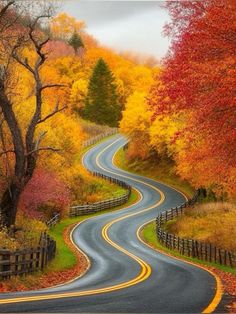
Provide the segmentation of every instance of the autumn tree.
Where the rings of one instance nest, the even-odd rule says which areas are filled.
[[[78,33],[84,29],[86,25],[84,21],[79,21],[74,18],[63,12],[63,13],[58,14],[57,16],[53,18],[50,25],[51,25],[51,30],[53,38],[65,40],[69,40],[74,33]]]
[[[59,84],[53,84],[43,85],[41,77],[41,70],[47,58],[44,47],[51,38],[43,33],[40,22],[44,22],[51,17],[53,13],[53,5],[42,2],[39,10],[38,3],[35,3],[37,10],[33,10],[34,6],[30,7],[30,14],[23,16],[19,21],[24,21],[24,23],[15,23],[5,30],[10,34],[14,33],[14,37],[9,38],[8,42],[4,41],[1,42],[4,52],[4,64],[1,68],[0,83],[0,107],[2,111],[2,123],[4,127],[9,133],[10,140],[8,146],[2,145],[3,150],[1,156],[6,155],[10,157],[13,166],[10,173],[6,190],[3,192],[0,203],[1,213],[0,217],[2,225],[8,228],[15,223],[19,200],[22,193],[35,171],[40,152],[45,151],[58,151],[58,148],[52,147],[44,147],[41,144],[47,132],[41,132],[36,138],[36,130],[38,126],[66,107],[60,107],[57,102],[53,111],[42,117],[43,95],[46,90],[52,88],[60,88]],[[33,112],[26,130],[21,129],[20,123],[12,102],[12,86],[8,87],[16,63],[20,65],[30,73],[34,82],[35,103]],[[24,56],[24,49],[29,46],[33,49],[34,57],[30,60]],[[8,11],[9,5],[9,1],[2,9],[3,15],[8,14],[12,14],[17,16],[17,12]],[[10,5],[14,6],[15,2],[13,0]]]
[[[75,31],[68,41],[69,45],[72,46],[75,52],[75,54],[78,54],[79,49],[85,48],[84,47],[84,45],[82,40],[79,34]]]
[[[71,86],[70,102],[72,106],[72,109],[80,114],[83,110],[87,93],[87,89],[88,89],[86,80],[81,78],[73,83],[72,88]]]
[[[137,91],[128,97],[125,109],[122,113],[122,119],[120,123],[120,128],[122,133],[126,134],[131,140],[129,144],[129,149],[128,154],[129,158],[133,158],[138,157],[142,159],[147,157],[150,150],[150,141],[149,130],[151,122],[152,113],[148,105],[146,92],[141,92]]]
[[[83,110],[83,117],[91,121],[95,122],[99,124],[106,124],[110,126],[117,126],[120,115],[121,108],[118,102],[118,96],[116,90],[115,79],[107,64],[105,63],[103,59],[99,59],[96,64],[89,82],[88,88],[88,92],[85,103],[85,106]]]
[[[179,175],[188,180],[196,187],[202,186],[212,189],[217,193],[228,192],[231,196],[236,194],[234,181],[236,160],[234,152],[236,148],[236,117],[235,113],[236,103],[235,91],[236,63],[235,53],[236,23],[236,2],[232,0],[208,0],[204,1],[175,1],[166,3],[172,20],[166,27],[166,33],[172,40],[172,46],[164,64],[164,70],[161,77],[164,89],[160,90],[157,85],[156,93],[162,97],[160,102],[151,101],[157,115],[181,114],[187,116],[185,128],[178,132],[178,136],[185,144],[182,150],[176,154],[177,168]]]

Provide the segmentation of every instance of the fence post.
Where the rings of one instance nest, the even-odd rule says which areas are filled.
[[[227,254],[225,249],[224,252],[224,265],[227,265]]]
[[[6,272],[10,272],[10,257],[11,255],[9,250],[7,250],[4,246],[3,250],[6,252],[3,252],[2,256],[2,260],[4,263],[2,266],[2,271],[3,273]],[[11,277],[10,276],[10,274],[9,273],[6,277]],[[4,276],[4,277],[6,276],[2,275]]]
[[[232,262],[232,256],[230,252],[228,252],[229,262],[230,266],[233,267]]]
[[[19,257],[18,250],[16,250],[15,254],[16,252],[15,257],[15,269],[14,270],[17,275],[19,267],[18,261],[19,263]]]
[[[212,246],[210,242],[209,247],[209,260],[211,263],[212,259]]]
[[[205,243],[204,245],[205,249],[205,259],[207,262],[208,258],[208,244]]]
[[[219,259],[219,263],[222,264],[222,258],[221,253],[221,249],[219,247],[218,251]]]
[[[195,242],[196,241],[192,240],[191,249],[192,256],[194,259],[196,254],[195,251]]]
[[[185,242],[183,238],[182,240],[182,252],[183,256],[185,252]]]
[[[177,237],[177,248],[179,252],[180,250],[180,240],[178,236]]]
[[[158,239],[162,243],[168,248],[177,249],[180,253],[180,254],[196,257],[199,259],[222,264],[227,265],[229,264],[233,268],[235,264],[235,256],[233,256],[233,252],[229,252],[216,247],[209,243],[198,242],[197,240],[180,238],[174,234],[170,234],[166,232],[162,229],[162,224],[166,222],[170,219],[174,219],[177,215],[177,217],[185,212],[185,208],[195,203],[197,199],[198,194],[196,193],[193,198],[189,200],[180,206],[164,211],[158,214],[156,221],[156,234]]]
[[[167,248],[168,246],[168,235],[166,231],[165,238],[165,244]]]

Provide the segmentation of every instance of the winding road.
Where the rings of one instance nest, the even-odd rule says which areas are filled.
[[[122,180],[128,183],[140,193],[140,199],[138,203],[124,209],[106,213],[86,220],[74,228],[72,235],[73,241],[87,256],[90,261],[90,268],[84,276],[66,284],[52,288],[28,292],[8,293],[0,295],[0,312],[53,312],[106,313],[188,313],[213,312],[220,300],[220,293],[216,278],[211,273],[193,265],[160,253],[145,245],[139,237],[138,231],[142,225],[154,219],[160,211],[181,204],[185,201],[184,195],[172,188],[147,178],[137,175],[128,173],[114,166],[112,161],[116,151],[126,143],[126,139],[120,135],[116,135],[95,146],[86,153],[83,159],[85,167],[93,171],[97,171]]]

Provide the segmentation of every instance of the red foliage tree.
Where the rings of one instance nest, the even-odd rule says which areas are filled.
[[[232,0],[208,0],[204,1],[190,1],[168,2],[167,4],[172,20],[170,24],[166,26],[165,31],[168,36],[172,37],[172,45],[164,64],[164,70],[161,77],[164,87],[161,91],[157,87],[155,92],[161,94],[161,101],[158,106],[154,103],[151,104],[156,108],[156,114],[172,112],[188,111],[190,117],[185,135],[187,144],[184,157],[190,164],[203,163],[206,159],[210,161],[205,166],[206,171],[204,174],[204,167],[200,167],[201,173],[193,173],[188,177],[199,176],[202,185],[205,179],[209,184],[207,176],[211,176],[211,182],[224,187],[226,191],[232,194],[236,193],[232,178],[236,164],[236,92],[235,88],[236,78],[236,2]],[[201,149],[202,145],[207,146]]]
[[[54,59],[62,57],[71,56],[75,55],[74,54],[74,51],[72,47],[70,46],[65,42],[58,40],[50,40],[47,44],[45,48],[48,53],[49,51],[49,59]]]
[[[29,182],[22,194],[19,207],[29,216],[34,217],[45,217],[49,216],[52,212],[47,212],[39,211],[40,207],[43,211],[43,208],[62,212],[61,211],[69,205],[70,201],[70,195],[69,190],[64,183],[57,178],[55,174],[47,172],[41,169],[40,170],[36,170],[32,178]]]

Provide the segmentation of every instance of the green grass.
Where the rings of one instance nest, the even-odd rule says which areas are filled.
[[[157,239],[155,229],[155,222],[151,222],[144,227],[141,232],[141,235],[145,242],[157,249],[161,250],[174,256],[182,259],[188,261],[195,262],[204,266],[211,266],[232,274],[236,275],[236,269],[233,269],[229,267],[214,263],[211,263],[200,260],[196,258],[193,258],[182,255],[176,251],[175,250],[171,250],[162,245],[161,244]]]
[[[57,243],[57,253],[55,259],[51,262],[46,271],[58,271],[67,269],[71,268],[76,265],[76,258],[74,254],[66,244],[63,238],[63,232],[67,227],[71,225],[85,220],[92,217],[124,208],[133,204],[137,202],[139,198],[139,194],[134,190],[132,190],[130,197],[128,201],[125,205],[102,211],[95,214],[80,216],[71,218],[67,218],[63,219],[57,224],[49,230],[49,235],[55,239]]]
[[[88,195],[92,194],[97,196],[97,199],[94,201],[101,201],[101,200],[113,198],[122,196],[126,193],[126,189],[125,189],[121,187],[116,184],[112,183],[105,179],[103,179],[99,177],[93,177],[91,174],[91,183],[85,184],[84,188],[84,192],[83,195],[89,194]],[[76,163],[81,163],[81,160],[83,156],[86,152],[100,143],[101,143],[114,136],[115,135],[111,135],[104,138],[94,144],[84,148],[76,155],[75,160]],[[83,202],[87,202],[87,199],[82,200],[82,199],[81,195],[78,199],[73,201],[73,204],[79,204],[79,199]]]
[[[162,160],[158,162],[147,160],[139,160],[131,162],[127,161],[125,154],[125,152],[122,147],[115,155],[115,162],[117,166],[127,171],[135,173],[141,175],[146,176],[155,180],[162,182],[182,191],[189,197],[190,197],[194,194],[194,190],[188,182],[181,180],[178,176],[174,174],[173,166],[170,162],[166,160]]]
[[[98,177],[97,179],[99,183],[98,182],[97,192],[101,194],[102,199],[107,199],[112,198],[119,197],[125,194],[126,194],[127,190],[121,187],[114,183],[110,183],[110,182],[104,179]]]
[[[52,271],[50,270],[56,271],[68,269],[72,267],[76,264],[77,260],[76,257],[64,241],[63,237],[63,233],[66,228],[70,225],[74,223],[78,222],[82,220],[81,217],[76,217],[74,218],[67,218],[60,221],[60,222],[50,229],[49,234],[52,237],[56,240],[57,246],[57,252],[56,257],[49,265],[47,269],[47,271]]]
[[[66,228],[75,223],[78,223],[92,217],[103,214],[107,212],[124,208],[133,204],[137,201],[139,196],[136,191],[132,190],[129,200],[126,204],[118,207],[103,211],[93,214],[81,216],[70,218],[65,218],[49,230],[49,235],[55,239],[57,243],[57,252],[56,257],[50,264],[46,270],[52,271],[50,270],[58,271],[71,268],[76,264],[77,260],[75,255],[67,245],[64,241],[63,236],[63,232]],[[105,180],[100,178],[96,178],[101,188],[100,194],[101,192],[104,198],[104,199],[121,196],[127,191],[123,188],[116,185]],[[81,162],[82,156],[89,150],[95,146],[99,144],[112,137],[112,135],[103,139],[102,139],[94,144],[84,148],[82,151],[77,154],[76,159],[79,162]]]

